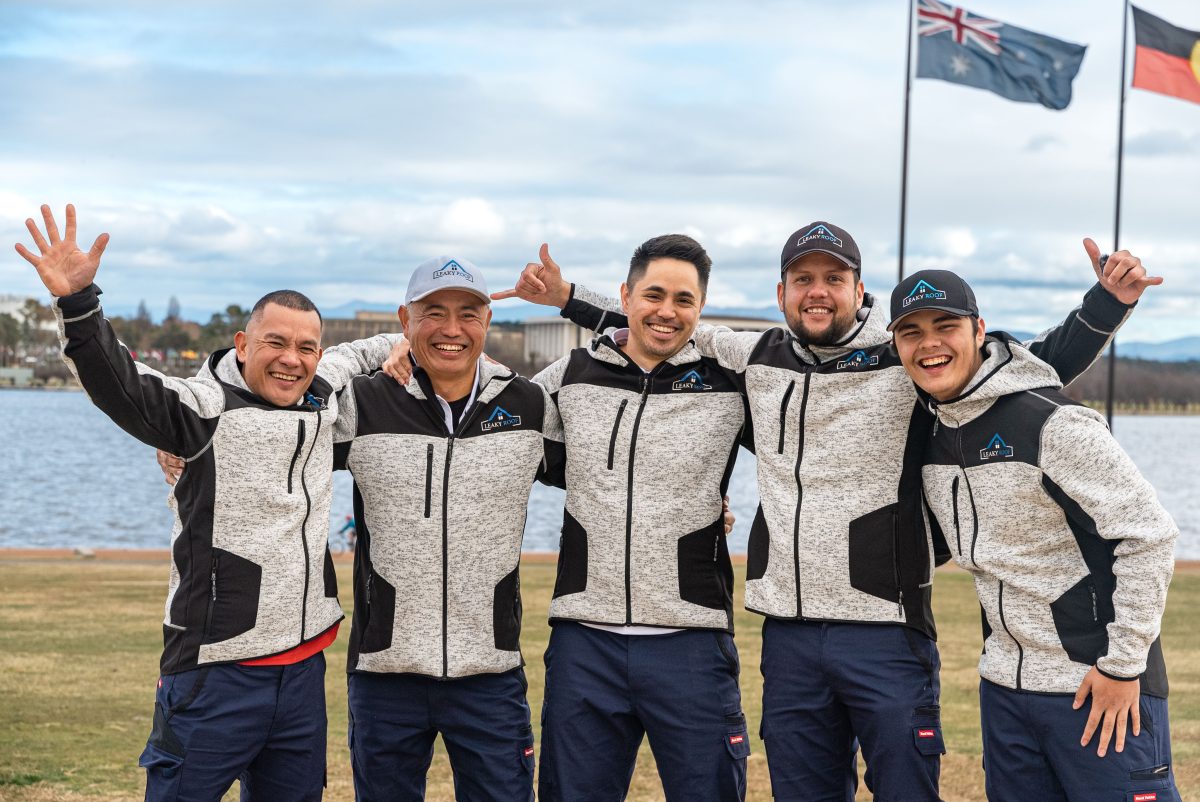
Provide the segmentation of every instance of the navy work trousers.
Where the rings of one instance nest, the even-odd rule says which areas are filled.
[[[138,763],[147,770],[146,802],[212,802],[219,799],[240,778],[242,802],[307,802],[321,800],[325,781],[327,729],[324,680],[326,660],[321,652],[295,664],[284,666],[244,666],[233,664],[208,666],[161,677],[156,695],[152,734]]]
[[[763,708],[762,730],[774,798],[780,802],[853,802],[857,784],[856,751],[860,744],[866,764],[865,782],[878,802],[937,800],[941,756],[944,752],[939,703],[939,657],[935,642],[918,632],[903,626],[766,619],[762,637]]]
[[[1123,752],[1116,752],[1114,737],[1104,758],[1097,755],[1099,728],[1087,748],[1079,745],[1091,707],[1091,698],[1078,710],[1072,710],[1073,695],[1041,694],[1016,691],[981,679],[980,699],[987,798],[996,802],[1034,800],[1052,802],[1179,802],[1180,797],[1174,783],[1166,699],[1141,694],[1140,702],[1141,735],[1135,737],[1127,730]]]
[[[539,795],[541,802],[608,802],[625,799],[643,735],[648,736],[668,802],[739,802],[745,798],[746,760],[750,751],[738,684],[739,664],[732,637],[722,632],[693,630],[657,635],[624,635],[567,622],[554,625],[545,658],[546,674]]]
[[[534,744],[523,669],[519,668],[499,674],[486,674],[447,680],[411,674],[352,673],[349,677],[349,743],[357,802],[419,802],[425,798],[426,777],[433,755],[435,736],[441,732],[452,768],[456,799],[460,802],[533,802]]]

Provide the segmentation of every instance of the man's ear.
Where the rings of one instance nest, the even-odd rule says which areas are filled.
[[[406,308],[402,305],[397,308],[397,317],[403,322],[404,309]]]
[[[777,285],[777,304],[779,311],[786,313],[784,302],[784,284],[781,280]]]
[[[977,319],[975,338],[977,347],[982,347],[986,333],[986,326],[984,321],[981,317]]]
[[[238,331],[234,336],[234,343],[237,359],[242,362],[246,362],[247,354],[248,339],[245,331]]]
[[[623,311],[628,315],[630,303],[630,291],[626,282],[622,282],[620,286],[620,299]]]
[[[408,337],[408,330],[410,322],[410,312],[407,306],[402,305],[398,308],[397,313],[403,333]]]

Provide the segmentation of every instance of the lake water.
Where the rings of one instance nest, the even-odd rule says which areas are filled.
[[[41,548],[167,548],[172,519],[166,504],[167,490],[151,449],[125,434],[94,408],[83,393],[0,390],[0,547]],[[1200,560],[1200,417],[1117,417],[1114,426],[1117,439],[1157,490],[1162,502],[1182,530],[1176,551],[1179,558]],[[533,489],[526,531],[525,550],[556,551],[563,504],[563,491],[538,485]],[[730,495],[737,522],[730,539],[730,551],[743,554],[757,502],[754,456],[743,450],[731,480]],[[350,476],[341,471],[335,476],[331,523],[335,532],[352,509]]]

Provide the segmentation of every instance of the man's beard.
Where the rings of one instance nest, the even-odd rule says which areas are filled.
[[[794,321],[789,319],[787,322],[792,333],[802,345],[811,346],[833,346],[839,344],[847,335],[856,323],[856,312],[850,312],[840,315],[835,315],[832,324],[819,333],[810,332],[804,325],[798,314]]]

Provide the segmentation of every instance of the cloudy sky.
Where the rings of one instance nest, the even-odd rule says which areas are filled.
[[[143,298],[158,317],[173,294],[195,318],[285,285],[307,292],[325,308],[351,301],[395,302],[413,265],[438,252],[458,253],[483,267],[492,286],[509,285],[544,240],[572,278],[614,289],[635,244],[674,230],[698,236],[715,259],[710,304],[750,307],[773,303],[779,250],[790,232],[818,217],[849,228],[863,248],[867,289],[886,294],[896,275],[906,13],[904,0],[849,2],[416,2],[270,3],[9,0],[0,6],[0,175],[0,242],[27,239],[22,222],[43,202],[78,205],[82,239],[112,233],[100,278],[108,309],[127,312]],[[988,92],[929,80],[914,81],[907,265],[958,268],[978,287],[984,315],[993,326],[1029,331],[1051,323],[1073,305],[1093,278],[1079,239],[1093,235],[1106,250],[1112,245],[1122,3],[971,0],[974,13],[1088,45],[1071,106],[1062,112],[1006,101]],[[1125,331],[1129,339],[1153,341],[1200,334],[1200,202],[1200,106],[1134,89],[1127,100],[1125,194],[1121,241],[1168,281],[1149,295]],[[0,263],[0,293],[35,294],[42,290],[31,268],[10,249]],[[1195,0],[1144,0],[1143,8],[1185,28],[1200,29]]]

